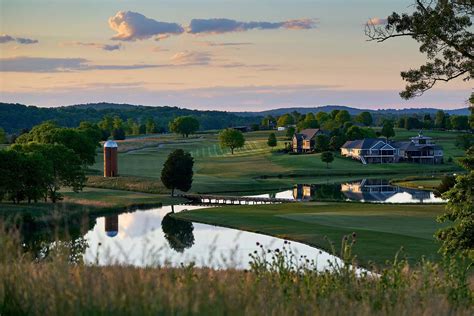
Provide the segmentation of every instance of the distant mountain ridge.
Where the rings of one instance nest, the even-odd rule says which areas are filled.
[[[415,114],[434,114],[441,109],[434,108],[416,108],[394,109],[379,109],[375,110],[371,109],[363,109],[346,106],[336,105],[324,105],[326,106],[310,107],[297,107],[281,108],[255,112],[233,112],[234,114],[242,116],[264,116],[268,115],[277,116],[296,111],[302,114],[321,112],[330,112],[334,110],[347,110],[352,115],[356,115],[364,111],[367,111],[371,113],[383,115],[384,114],[406,115]],[[451,115],[469,115],[470,111],[468,107],[465,108],[441,110]]]

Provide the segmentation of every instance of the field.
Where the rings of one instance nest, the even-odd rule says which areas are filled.
[[[319,154],[301,155],[291,155],[279,153],[276,149],[272,151],[266,144],[270,131],[245,133],[246,141],[245,147],[237,150],[234,155],[230,155],[230,150],[220,148],[216,133],[211,132],[196,135],[187,139],[171,135],[156,135],[152,137],[130,139],[119,143],[120,152],[119,157],[119,174],[127,178],[133,177],[132,183],[142,180],[146,182],[159,182],[160,175],[162,166],[167,156],[172,150],[180,148],[190,152],[195,159],[195,175],[192,191],[200,193],[255,192],[277,191],[290,188],[299,181],[318,183],[370,176],[387,177],[397,175],[427,175],[457,171],[461,169],[453,162],[447,162],[441,165],[422,165],[405,163],[395,164],[379,164],[363,165],[356,161],[341,157],[337,154],[329,169],[321,160]],[[427,131],[425,135],[434,137],[437,142],[444,148],[446,158],[450,157],[454,158],[462,156],[463,151],[454,146],[455,138],[459,133],[449,132]],[[102,156],[100,152],[96,163],[91,169],[92,173],[100,174],[102,170]],[[414,135],[418,132],[397,130],[397,139],[407,139]],[[278,148],[283,147],[285,142],[290,142],[284,136],[284,132],[278,132]],[[144,190],[148,192],[164,192],[162,191]]]
[[[101,176],[103,163],[100,151],[96,162],[90,169],[87,187],[83,192],[75,193],[64,190],[64,202],[53,207],[48,204],[26,205],[2,204],[2,214],[11,214],[20,210],[33,214],[35,208],[47,213],[48,209],[85,209],[99,213],[103,210],[117,210],[162,204],[181,203],[180,199],[170,199],[168,190],[160,182],[161,168],[168,154],[178,148],[191,152],[195,160],[193,187],[191,191],[195,193],[233,194],[237,195],[269,193],[288,190],[298,183],[324,184],[346,181],[368,177],[403,178],[414,175],[418,177],[437,175],[449,172],[459,172],[459,168],[453,161],[440,165],[398,164],[379,164],[363,165],[356,161],[337,156],[329,169],[320,159],[319,154],[299,155],[284,154],[278,151],[288,141],[282,132],[278,133],[279,146],[271,151],[266,142],[270,131],[245,133],[246,145],[231,155],[229,150],[220,148],[216,132],[211,131],[186,138],[168,134],[132,138],[119,142],[119,177],[106,179]],[[390,258],[403,246],[410,261],[415,261],[424,256],[436,258],[437,246],[432,234],[441,226],[434,219],[443,212],[444,205],[372,205],[353,203],[309,203],[239,207],[235,206],[190,212],[176,215],[184,219],[247,230],[299,241],[325,249],[330,249],[326,236],[338,246],[342,236],[356,232],[358,240],[355,250],[362,262],[373,261],[381,263]],[[433,137],[445,150],[445,155],[455,159],[463,153],[453,145],[457,132],[424,132]],[[397,139],[407,139],[417,133],[397,130]],[[425,185],[435,186],[434,180],[426,180]]]
[[[438,246],[433,236],[434,232],[442,226],[436,222],[436,217],[442,213],[445,205],[385,205],[354,203],[300,203],[295,204],[264,205],[256,206],[228,206],[220,208],[204,209],[180,213],[173,216],[181,219],[234,228],[271,235],[312,245],[330,251],[330,245],[326,237],[333,242],[338,252],[342,236],[349,235],[355,232],[357,236],[357,242],[354,250],[360,261],[366,265],[370,260],[382,265],[404,246],[404,253],[410,261],[414,262],[420,260],[422,256],[433,259],[437,257],[436,253]]]

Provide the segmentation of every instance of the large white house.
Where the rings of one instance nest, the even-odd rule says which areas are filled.
[[[383,138],[369,138],[360,140],[348,141],[341,147],[341,155],[355,159],[360,161],[364,164],[371,163],[392,163],[406,161],[406,162],[433,163],[435,164],[443,162],[443,152],[442,148],[434,143],[431,137],[424,136],[421,130],[418,136],[410,138],[410,141],[404,142],[390,142]]]

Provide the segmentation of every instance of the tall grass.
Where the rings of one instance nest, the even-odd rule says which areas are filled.
[[[57,244],[43,260],[35,259],[24,253],[15,238],[3,233],[0,238],[0,315],[151,315],[164,314],[180,315],[189,314],[212,315],[366,315],[371,314],[388,315],[472,315],[473,293],[465,263],[461,260],[449,260],[448,264],[423,261],[414,266],[409,266],[406,260],[397,258],[383,269],[372,268],[375,273],[358,270],[350,250],[356,238],[345,238],[342,242],[342,250],[339,255],[345,264],[334,265],[327,271],[316,271],[314,262],[304,257],[298,257],[287,248],[270,250],[262,248],[251,256],[251,269],[247,271],[227,269],[219,270],[196,268],[191,265],[177,268],[162,267],[148,268],[137,268],[129,266],[112,266],[104,267],[85,265],[77,260],[71,260],[69,248],[64,244]]]

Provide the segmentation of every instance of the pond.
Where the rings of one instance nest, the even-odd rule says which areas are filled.
[[[445,200],[435,196],[434,192],[426,190],[405,188],[396,185],[392,185],[388,179],[362,179],[358,180],[335,184],[331,183],[325,184],[305,184],[303,183],[295,184],[292,190],[287,190],[271,194],[255,195],[259,197],[272,197],[296,200],[301,201],[351,201],[377,203],[443,203]]]
[[[204,267],[223,268],[231,267],[240,269],[249,267],[249,254],[255,251],[260,251],[259,243],[263,245],[265,249],[281,249],[290,247],[293,252],[299,256],[303,256],[316,261],[318,269],[324,269],[328,267],[328,260],[340,262],[338,258],[316,248],[296,242],[286,243],[283,239],[227,228],[183,221],[171,217],[172,211],[177,212],[201,208],[199,206],[179,205],[173,207],[169,206],[143,211],[138,211],[105,217],[97,218],[96,223],[84,236],[88,246],[85,251],[84,258],[86,263],[96,263],[100,265],[106,265],[115,263],[139,266],[150,266],[167,264],[171,266],[177,266],[194,262],[196,266]]]

